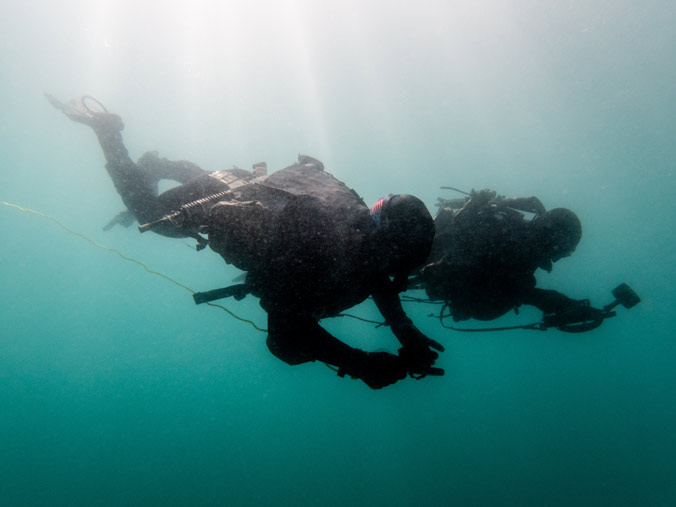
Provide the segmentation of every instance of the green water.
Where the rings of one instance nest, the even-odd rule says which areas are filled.
[[[362,382],[339,378],[320,363],[289,367],[268,353],[263,334],[217,309],[194,306],[188,292],[31,214],[0,205],[0,506],[222,505],[227,506],[676,506],[676,384],[674,228],[676,178],[676,5],[669,1],[564,1],[272,2],[110,2],[8,0],[0,4],[0,154],[0,199],[45,212],[72,228],[200,291],[223,286],[240,274],[211,251],[195,252],[183,242],[120,228],[104,233],[100,228],[123,207],[103,168],[103,158],[92,132],[65,119],[42,98],[45,91],[65,99],[88,92],[125,119],[125,140],[134,159],[149,149],[169,158],[191,160],[210,170],[266,160],[272,170],[294,162],[299,152],[311,154],[371,203],[386,192],[418,194],[432,208],[443,184],[465,189],[490,187],[505,195],[538,195],[548,208],[564,206],[576,210],[584,226],[583,240],[574,255],[556,264],[553,274],[538,273],[539,285],[602,305],[611,301],[610,290],[624,280],[637,290],[644,302],[586,335],[527,331],[466,335],[443,329],[425,307],[409,303],[405,308],[423,331],[447,347],[437,364],[447,371],[445,377],[404,381],[381,391],[370,391]],[[322,324],[355,347],[397,349],[388,331],[355,321],[336,319]],[[226,306],[263,326],[266,317],[254,298]],[[538,313],[527,310],[494,323],[504,325],[536,321]],[[353,310],[363,317],[377,317],[371,302]]]

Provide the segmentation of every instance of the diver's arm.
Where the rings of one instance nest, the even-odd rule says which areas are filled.
[[[395,284],[385,276],[377,282],[372,295],[377,306],[393,333],[402,345],[399,352],[409,364],[409,372],[421,372],[426,371],[430,373],[434,370],[436,375],[443,374],[443,370],[431,368],[438,356],[431,348],[444,352],[444,347],[437,342],[427,337],[415,327],[413,323],[403,310]]]
[[[549,327],[556,327],[560,329],[579,323],[593,321],[599,325],[607,315],[606,311],[592,307],[587,299],[577,300],[568,297],[556,291],[533,288],[525,294],[524,303],[534,306],[543,311],[544,317],[544,323]]]
[[[316,320],[307,315],[300,315],[295,312],[284,313],[268,312],[268,330],[270,339],[279,345],[278,353],[274,351],[275,355],[286,362],[298,364],[302,362],[319,360],[339,367],[349,362],[354,354],[355,349],[337,339],[321,327]],[[295,360],[289,360],[292,354],[296,356]]]
[[[373,389],[378,389],[394,383],[406,377],[407,369],[403,360],[397,356],[383,352],[370,353],[351,347],[337,339],[321,327],[316,320],[307,315],[300,315],[294,312],[284,313],[270,312],[268,316],[268,347],[275,356],[290,364],[297,364],[316,360],[339,367],[339,376],[349,375],[362,380]]]
[[[384,277],[378,281],[376,287],[372,295],[377,307],[399,341],[404,346],[419,338],[408,331],[415,327],[404,311],[397,291],[393,282]]]
[[[544,314],[550,314],[560,312],[579,305],[580,301],[570,298],[559,292],[552,290],[545,290],[536,288],[532,288],[524,292],[522,303],[524,304],[534,306],[541,310]]]
[[[205,171],[195,164],[188,161],[173,161],[159,156],[156,151],[146,153],[138,160],[137,164],[141,170],[145,171],[152,180],[156,182],[164,179],[171,180],[181,183],[186,183],[195,177],[204,173]]]

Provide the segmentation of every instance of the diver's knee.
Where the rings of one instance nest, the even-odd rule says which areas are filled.
[[[159,155],[157,151],[150,151],[143,154],[137,161],[137,165],[149,168],[153,168],[157,166],[159,162]]]

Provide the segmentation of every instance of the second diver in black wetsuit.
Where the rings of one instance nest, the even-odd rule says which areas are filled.
[[[441,200],[440,210],[435,218],[436,234],[429,259],[419,271],[416,284],[425,290],[430,299],[444,301],[455,321],[470,319],[492,320],[522,305],[532,305],[543,311],[544,322],[568,331],[581,331],[595,328],[609,315],[608,311],[591,307],[588,300],[574,300],[556,291],[536,288],[535,271],[540,268],[551,272],[553,263],[572,254],[581,239],[582,229],[579,219],[571,210],[559,208],[548,211],[537,198],[504,198],[489,189],[471,193],[469,198],[464,200]],[[533,214],[533,219],[527,219],[524,213]]]

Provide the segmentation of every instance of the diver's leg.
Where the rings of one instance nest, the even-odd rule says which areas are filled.
[[[181,183],[186,183],[196,177],[205,173],[205,171],[195,164],[188,161],[172,161],[165,158],[160,158],[155,150],[144,154],[137,162],[138,167],[146,173],[150,179],[156,182],[164,179],[171,180]]]
[[[84,97],[78,102],[62,103],[50,95],[46,95],[49,102],[73,121],[87,125],[92,128],[98,139],[106,160],[106,169],[112,180],[117,191],[126,206],[132,213],[139,223],[146,223],[160,218],[164,213],[159,207],[157,201],[157,184],[144,171],[140,171],[135,163],[131,159],[123,142],[121,132],[124,127],[122,120],[118,115],[108,113],[104,106],[92,98]],[[96,108],[92,110],[93,104],[97,104]]]
[[[317,360],[337,366],[342,367],[351,362],[356,355],[363,352],[353,348],[335,338],[322,328],[317,321],[308,316],[301,316],[294,312],[283,313],[268,312],[268,332],[267,345],[270,351],[277,357],[287,363],[293,365]]]
[[[126,206],[132,213],[139,223],[146,223],[160,218],[168,211],[160,208],[157,198],[157,183],[145,171],[139,170],[138,166],[132,161],[123,142],[120,130],[114,129],[105,124],[92,127],[98,139],[106,159],[105,167],[118,193]]]
[[[274,355],[288,364],[294,365],[316,360],[338,367],[338,375],[342,377],[346,375],[360,379],[373,389],[379,389],[405,378],[407,374],[406,364],[400,357],[384,352],[368,353],[362,350],[351,347],[334,337],[320,326],[317,321],[309,317],[290,312],[282,314],[269,313],[267,346]]]

